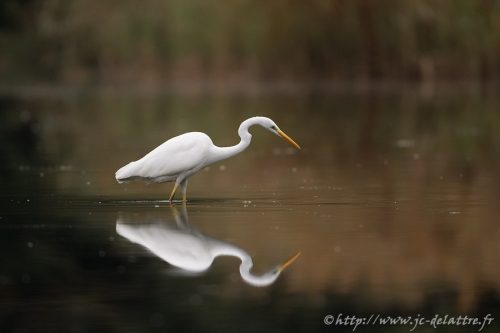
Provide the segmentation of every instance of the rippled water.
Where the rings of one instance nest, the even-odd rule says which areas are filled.
[[[35,325],[40,331],[62,332],[259,331],[352,331],[352,327],[325,326],[322,319],[328,314],[434,315],[439,314],[481,316],[490,313],[497,319],[485,331],[497,331],[500,305],[500,230],[498,220],[500,209],[500,98],[478,91],[443,91],[431,94],[410,90],[370,93],[348,92],[285,92],[241,94],[165,93],[144,94],[118,90],[72,93],[57,90],[4,92],[0,99],[0,147],[1,197],[0,228],[2,263],[0,274],[0,332],[29,332]],[[172,185],[116,184],[113,171],[171,137],[192,130],[206,131],[218,145],[236,144],[238,123],[253,115],[269,115],[304,148],[299,153],[265,131],[255,128],[252,145],[241,155],[207,168],[190,180],[187,205],[166,203]],[[409,331],[407,326],[376,326],[356,330]],[[240,257],[253,262],[250,277],[240,274]],[[277,276],[275,267],[300,251],[300,256]],[[457,327],[442,327],[437,330],[455,332]],[[463,331],[477,331],[468,326]]]

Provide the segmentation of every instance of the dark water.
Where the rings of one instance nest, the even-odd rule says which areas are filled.
[[[202,331],[215,332],[298,331],[352,331],[353,326],[324,326],[324,315],[402,315],[406,316],[465,315],[482,318],[489,313],[496,319],[484,331],[498,331],[500,316],[500,175],[500,97],[476,90],[421,92],[416,89],[375,92],[308,92],[286,91],[239,93],[154,92],[119,90],[68,91],[51,89],[4,92],[0,98],[0,144],[1,199],[0,228],[2,265],[0,269],[0,332],[129,332]],[[200,172],[190,180],[187,206],[166,203],[171,185],[116,184],[113,172],[175,134],[196,130],[207,132],[218,146],[236,144],[238,123],[253,115],[268,115],[304,148],[299,153],[262,129],[254,128],[252,145],[244,153]],[[276,266],[299,251],[302,255],[267,286],[255,287],[239,275],[240,260],[234,253],[252,257],[254,276],[270,275]],[[355,331],[409,331],[411,326],[372,325]],[[478,331],[478,326],[440,326],[437,331]],[[415,331],[436,331],[427,324]],[[214,253],[232,252],[212,260]]]

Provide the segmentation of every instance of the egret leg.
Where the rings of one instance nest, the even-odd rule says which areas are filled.
[[[187,178],[180,183],[180,184],[182,192],[182,200],[184,203],[187,202],[187,194],[186,196],[187,190],[187,182],[188,184]]]
[[[170,196],[169,201],[172,202],[176,191],[178,186],[178,185],[177,181],[174,185],[174,187],[172,191]]]

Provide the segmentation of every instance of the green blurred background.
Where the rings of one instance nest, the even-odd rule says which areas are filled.
[[[163,82],[175,79],[287,80],[292,79],[353,80],[383,79],[435,80],[439,79],[494,80],[500,76],[500,1],[443,0],[439,1],[357,0],[346,1],[334,0],[217,1],[213,0],[153,0],[142,2],[130,0],[3,0],[0,4],[0,74],[4,82],[52,81],[85,83],[102,82]]]

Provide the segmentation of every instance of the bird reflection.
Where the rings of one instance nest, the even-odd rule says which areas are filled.
[[[192,273],[201,273],[208,270],[217,256],[233,256],[239,258],[241,262],[239,269],[242,279],[247,283],[254,286],[267,286],[275,282],[279,275],[299,257],[300,252],[262,275],[256,275],[250,272],[253,266],[252,257],[244,250],[232,244],[206,236],[188,224],[187,206],[183,205],[180,215],[175,206],[171,207],[176,226],[164,218],[157,218],[146,221],[140,217],[119,217],[116,226],[117,233],[130,241],[141,245],[163,260],[185,272]]]

